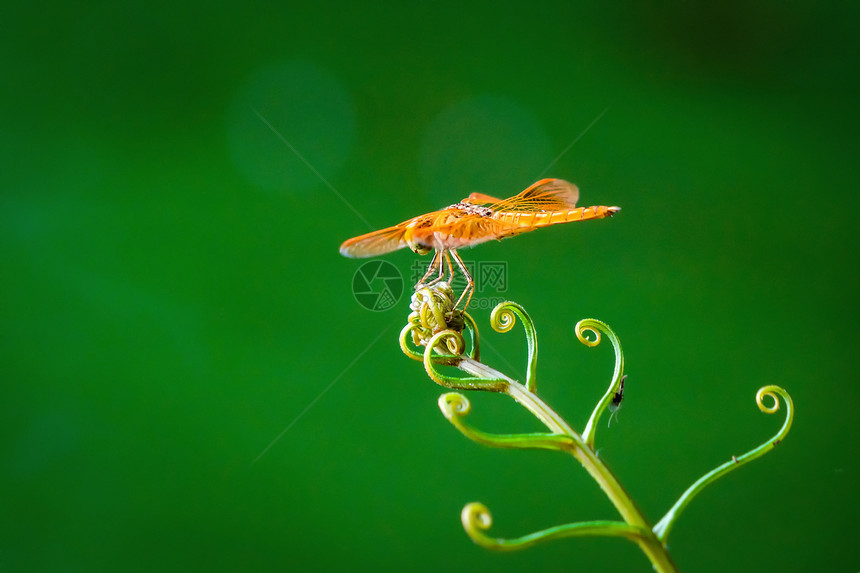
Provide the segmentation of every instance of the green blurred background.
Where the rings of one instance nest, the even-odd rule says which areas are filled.
[[[650,566],[635,545],[618,539],[565,540],[513,554],[493,554],[473,545],[459,526],[464,503],[482,500],[494,514],[493,534],[512,537],[568,521],[616,518],[613,508],[576,462],[557,453],[490,450],[467,441],[444,420],[435,403],[440,391],[396,346],[409,299],[386,312],[369,312],[355,302],[350,283],[361,262],[339,256],[343,239],[453,203],[472,191],[511,196],[535,180],[596,118],[600,118],[545,174],[578,183],[584,204],[621,205],[624,211],[612,220],[557,227],[463,253],[470,260],[508,262],[508,296],[528,308],[540,332],[539,392],[580,431],[612,372],[611,348],[587,349],[572,336],[574,322],[588,315],[609,322],[623,340],[629,377],[619,421],[596,436],[601,455],[654,522],[700,474],[769,438],[783,418],[760,414],[753,401],[757,387],[776,382],[790,391],[798,407],[794,429],[782,447],[706,490],[683,514],[670,539],[670,550],[682,571],[857,571],[858,503],[857,375],[848,358],[858,350],[858,151],[858,3],[754,2],[582,5],[568,2],[278,5],[252,2],[190,7],[171,4],[4,5],[0,58],[0,267],[2,271],[2,525],[0,568],[6,571],[71,571],[496,570],[648,571]],[[539,431],[537,423],[503,396],[473,396],[474,423],[490,432]],[[489,331],[487,310],[476,308],[490,364],[522,377],[526,350],[520,328],[505,336]],[[387,257],[409,278],[415,255],[405,250]]]

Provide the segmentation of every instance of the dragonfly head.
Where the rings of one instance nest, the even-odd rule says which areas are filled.
[[[416,233],[416,228],[412,225],[408,226],[403,235],[403,239],[408,247],[414,252],[420,255],[425,255],[434,249],[421,240],[417,235],[420,235],[424,233]]]
[[[408,241],[407,243],[410,249],[417,254],[424,255],[428,253],[433,250],[433,247],[420,243],[416,241]]]

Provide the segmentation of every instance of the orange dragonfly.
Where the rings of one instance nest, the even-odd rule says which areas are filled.
[[[610,217],[621,210],[615,206],[574,207],[580,193],[574,184],[560,179],[542,179],[513,197],[503,200],[480,193],[474,193],[457,203],[440,210],[415,217],[394,226],[349,239],[340,246],[340,254],[353,258],[362,258],[382,255],[407,246],[421,256],[435,250],[429,269],[415,287],[416,291],[441,281],[445,276],[445,263],[452,281],[454,272],[451,260],[452,256],[467,281],[467,285],[455,305],[455,310],[466,297],[465,310],[474,291],[474,281],[457,252],[459,248],[474,246],[494,239],[500,240],[550,225]],[[435,271],[438,276],[425,283]]]

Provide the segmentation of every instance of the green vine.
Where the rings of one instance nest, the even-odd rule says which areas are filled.
[[[580,342],[590,347],[597,346],[605,335],[614,348],[615,366],[607,389],[595,407],[581,435],[536,395],[537,337],[533,322],[522,306],[513,302],[501,302],[491,313],[490,324],[498,332],[511,332],[518,318],[523,323],[528,351],[527,375],[524,385],[480,361],[478,329],[472,317],[454,307],[453,291],[446,282],[441,281],[415,293],[412,298],[411,313],[400,335],[400,345],[406,356],[422,362],[429,377],[444,388],[459,390],[480,390],[507,394],[537,417],[550,431],[545,433],[495,434],[484,432],[466,423],[471,405],[465,395],[455,392],[444,393],[439,399],[439,406],[443,414],[459,432],[476,443],[499,448],[556,450],[572,454],[596,481],[620,514],[622,521],[585,521],[556,526],[512,539],[491,538],[486,532],[493,524],[489,510],[481,503],[469,503],[464,507],[461,517],[464,528],[475,543],[485,548],[503,551],[524,549],[541,542],[564,537],[600,536],[623,537],[637,544],[658,572],[678,571],[666,548],[668,534],[682,511],[702,489],[727,473],[767,453],[783,440],[793,421],[793,403],[787,392],[778,386],[764,386],[756,394],[756,403],[764,413],[775,413],[779,408],[779,397],[786,403],[786,417],[783,426],[775,436],[757,448],[718,467],[703,476],[687,489],[655,527],[651,525],[603,461],[597,457],[595,447],[596,428],[604,412],[619,406],[624,380],[624,357],[619,339],[609,326],[597,319],[585,319],[576,324],[575,333]],[[440,367],[456,367],[470,376],[455,376],[441,372]],[[774,402],[767,407],[763,401],[766,396]],[[464,332],[468,335],[469,347],[467,352]]]

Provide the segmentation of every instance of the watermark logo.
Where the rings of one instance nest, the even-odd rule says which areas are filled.
[[[486,262],[479,262],[478,267],[478,275],[476,279],[476,287],[480,285],[479,293],[491,288],[498,293],[506,292],[508,288],[508,267],[506,261],[488,261]]]
[[[477,261],[463,260],[464,264],[475,283],[475,293],[495,292],[499,293],[506,292],[508,288],[508,268],[507,261]],[[410,269],[411,273],[410,279],[413,283],[417,283],[423,277],[427,270],[427,263],[422,260],[416,260]],[[454,277],[451,285],[455,292],[464,290],[468,284],[460,269],[454,266]],[[432,276],[427,279],[432,280],[436,276]]]
[[[398,268],[390,262],[383,260],[374,260],[362,264],[357,270],[353,277],[352,288],[355,299],[360,305],[369,310],[378,312],[387,310],[394,306],[401,298],[404,288],[404,280]]]
[[[481,261],[463,260],[464,265],[473,278],[475,285],[475,290],[469,305],[469,309],[478,309],[489,310],[506,299],[502,297],[489,295],[507,292],[508,288],[508,261]],[[424,260],[420,259],[414,261],[410,269],[410,279],[413,285],[423,278],[427,270],[428,263]],[[461,293],[467,287],[467,280],[455,263],[453,280],[451,285],[455,293]],[[435,274],[426,279],[430,280],[436,278]]]
[[[399,302],[404,292],[404,278],[398,268],[390,262],[380,259],[366,262],[357,269],[353,277],[352,289],[355,300],[365,309],[376,312],[389,310]],[[506,261],[463,261],[475,283],[474,293],[468,308],[483,309],[491,309],[506,299],[492,295],[508,292],[508,265]],[[424,277],[427,270],[427,260],[418,259],[410,267],[410,288]],[[466,290],[467,282],[461,270],[455,266],[451,287],[458,294]],[[428,281],[437,277],[426,277]]]

